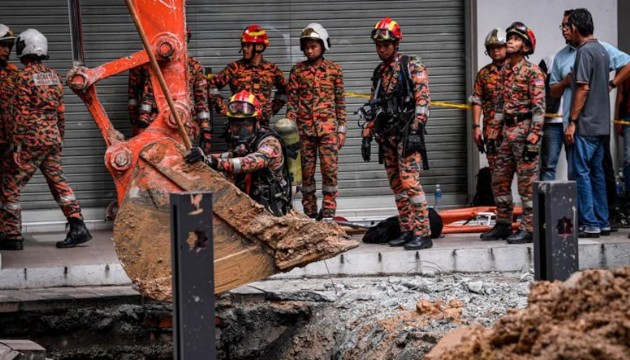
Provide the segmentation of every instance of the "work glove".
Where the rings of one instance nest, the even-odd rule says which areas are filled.
[[[370,137],[363,137],[362,140],[361,153],[362,157],[365,162],[369,162],[371,157],[371,144],[372,138]]]
[[[212,133],[211,129],[207,128],[203,128],[200,132],[199,141],[199,146],[205,154],[209,154],[211,150],[211,143]]]
[[[486,140],[482,138],[480,143],[477,145],[478,149],[478,151],[482,154],[486,152]]]
[[[185,161],[190,164],[195,163],[201,161],[212,168],[216,170],[217,168],[217,159],[212,156],[206,156],[203,152],[201,148],[197,146],[191,148],[187,155],[185,157]]]
[[[486,154],[491,156],[499,154],[498,153],[498,149],[499,141],[496,139],[488,139],[485,144]]]
[[[529,134],[525,142],[524,151],[523,150],[522,160],[525,162],[531,162],[536,160],[538,156],[539,152],[539,148],[538,143],[539,137],[533,133]]]
[[[0,157],[5,158],[3,157],[8,157],[13,151],[13,146],[10,145],[12,144],[4,143],[0,143]]]
[[[147,118],[141,116],[138,120],[136,124],[137,127],[142,129],[146,129],[150,124]]]
[[[422,142],[421,137],[420,135],[416,135],[410,134],[408,137],[407,141],[405,144],[403,151],[404,152],[403,156],[405,157],[410,155],[414,153],[420,153],[422,148]]]

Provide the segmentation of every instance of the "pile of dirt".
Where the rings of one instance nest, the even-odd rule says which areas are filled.
[[[630,266],[612,271],[604,270],[589,270],[575,274],[565,282],[534,282],[528,299],[528,308],[521,310],[512,310],[498,320],[494,326],[488,329],[479,326],[466,328],[447,334],[425,359],[542,359],[630,359]]]

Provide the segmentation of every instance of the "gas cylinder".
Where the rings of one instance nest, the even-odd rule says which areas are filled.
[[[287,118],[279,119],[274,125],[273,128],[280,136],[287,147],[288,163],[288,168],[292,178],[292,182],[293,186],[300,187],[302,183],[301,161],[300,150],[300,139],[298,129],[295,123],[291,120]]]

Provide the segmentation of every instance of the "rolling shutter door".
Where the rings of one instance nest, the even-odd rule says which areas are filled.
[[[434,1],[262,1],[258,3],[244,0],[220,1],[189,0],[187,10],[188,25],[194,34],[189,46],[190,54],[217,72],[240,56],[240,34],[247,25],[258,23],[269,32],[271,44],[264,57],[279,64],[287,77],[292,64],[303,59],[299,46],[299,33],[309,22],[319,22],[329,31],[333,46],[326,56],[343,66],[347,91],[369,94],[371,73],[378,62],[369,34],[376,21],[389,15],[400,23],[405,38],[401,45],[401,52],[420,56],[429,72],[433,100],[462,103],[465,99],[464,5],[462,0]],[[103,208],[116,197],[114,185],[103,163],[105,146],[99,131],[83,103],[67,88],[65,94],[67,117],[63,164],[65,173],[83,208]],[[426,193],[432,193],[435,184],[440,184],[445,195],[445,203],[465,204],[467,195],[466,132],[465,112],[433,106],[431,114],[427,138],[431,170],[422,173],[422,182]],[[366,99],[347,97],[348,123],[348,139],[340,154],[339,189],[339,210],[349,207],[358,208],[383,207],[382,198],[394,205],[383,166],[375,159],[365,164],[360,157],[360,132],[354,112]],[[141,45],[124,3],[107,0],[82,1],[82,15],[87,67],[92,67],[140,50]],[[50,59],[47,63],[64,77],[72,64],[67,1],[3,0],[3,20],[18,32],[32,26],[48,37]],[[98,92],[114,125],[126,135],[130,133],[127,109],[127,73],[100,82]],[[49,212],[59,219],[61,214],[49,193],[43,177],[38,173],[22,193],[23,208],[27,210],[55,209]],[[225,118],[215,117],[215,140],[219,137]],[[225,146],[219,142],[214,148],[221,151]],[[276,118],[284,116],[284,108]]]

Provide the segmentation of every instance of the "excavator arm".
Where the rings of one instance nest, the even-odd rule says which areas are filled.
[[[207,219],[213,222],[214,260],[215,276],[215,293],[226,291],[241,285],[320,260],[332,257],[357,246],[357,242],[348,239],[342,228],[332,222],[315,222],[300,214],[293,212],[277,218],[233,185],[223,176],[203,164],[186,164],[183,158],[190,145],[184,126],[192,120],[189,90],[187,83],[187,51],[185,37],[185,0],[126,0],[133,21],[144,44],[145,50],[94,68],[86,68],[83,56],[79,0],[69,0],[73,38],[74,65],[67,78],[69,86],[86,104],[106,142],[105,164],[112,176],[116,186],[119,208],[114,224],[114,240],[118,256],[130,277],[145,295],[162,300],[171,298],[169,193],[176,192],[209,191],[213,193],[213,215]],[[155,120],[144,132],[128,140],[115,129],[98,97],[96,89],[98,81],[144,64],[149,64],[152,83],[160,113]]]

